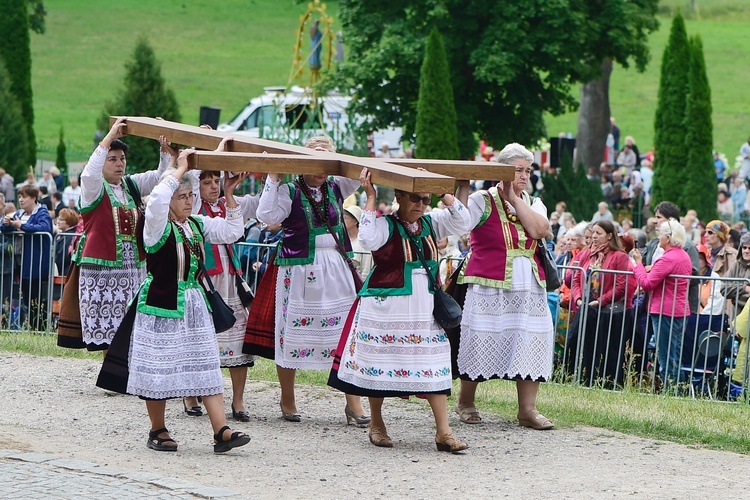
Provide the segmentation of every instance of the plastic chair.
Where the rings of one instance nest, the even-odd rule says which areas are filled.
[[[710,399],[714,399],[714,395],[711,390],[711,386],[715,384],[715,375],[720,364],[720,358],[727,338],[720,333],[704,330],[699,336],[695,355],[691,366],[681,366],[681,370],[685,373],[686,378],[690,379],[690,393],[693,399],[695,399],[695,388],[700,384],[701,395],[706,390]]]

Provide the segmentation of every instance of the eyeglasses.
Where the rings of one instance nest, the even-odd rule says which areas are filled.
[[[742,246],[741,248],[743,251],[746,250],[750,250],[750,246]]]
[[[189,193],[185,193],[177,196],[173,196],[172,199],[183,203],[187,201],[192,201],[195,195],[195,193],[191,192]]]
[[[715,232],[711,230],[707,230],[705,231],[707,235],[714,235],[715,233]]]
[[[431,196],[420,197],[419,195],[412,193],[408,193],[407,195],[409,199],[412,203],[419,203],[420,201],[425,205],[426,205],[430,204],[432,200]]]

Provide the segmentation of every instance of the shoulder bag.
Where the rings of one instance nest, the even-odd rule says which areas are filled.
[[[233,309],[227,305],[221,296],[215,289],[206,269],[203,260],[199,259],[199,265],[209,289],[205,291],[207,299],[211,307],[211,312],[216,333],[220,333],[228,330],[236,323],[236,318]]]
[[[208,290],[204,290],[206,297],[211,308],[211,313],[213,320],[215,331],[219,333],[229,330],[235,324],[236,320],[233,309],[227,305],[219,293],[215,290],[214,286],[205,266],[202,255],[196,255],[192,247],[187,245],[190,254],[197,259],[200,269],[208,287]],[[184,241],[187,239],[181,227],[176,225],[178,231],[181,235]]]
[[[559,277],[556,264],[547,245],[545,240],[542,237],[537,243],[540,248],[542,262],[544,267],[546,283],[546,291],[552,292],[558,289],[561,285],[560,277]]]
[[[445,330],[458,327],[460,325],[462,317],[462,309],[453,297],[444,291],[433,275],[425,259],[421,248],[417,243],[416,239],[411,236],[403,225],[402,221],[399,221],[410,240],[414,243],[417,253],[422,265],[426,271],[430,287],[433,291],[433,298],[434,304],[433,311],[433,315],[437,323]],[[433,233],[431,226],[429,231]]]

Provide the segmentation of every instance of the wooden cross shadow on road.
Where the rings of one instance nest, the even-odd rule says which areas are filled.
[[[453,191],[457,182],[466,182],[471,179],[488,180],[514,180],[515,166],[496,163],[465,161],[410,159],[389,159],[360,157],[338,153],[324,152],[264,139],[246,137],[185,124],[145,117],[127,117],[125,134],[155,139],[163,135],[171,142],[204,150],[191,154],[189,168],[216,171],[257,172],[287,174],[314,174],[337,175],[358,180],[362,167],[370,169],[372,183],[408,192],[443,193]],[[215,151],[221,140],[231,135],[234,140],[227,143],[227,151],[219,152]],[[114,116],[109,118],[112,125],[118,117]]]

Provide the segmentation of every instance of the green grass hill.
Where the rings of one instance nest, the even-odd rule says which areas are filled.
[[[131,57],[137,36],[146,35],[162,65],[162,71],[169,87],[175,90],[185,122],[197,124],[200,105],[221,107],[221,121],[228,120],[265,86],[286,84],[289,78],[300,19],[307,9],[307,3],[265,0],[161,0],[157,2],[126,0],[114,3],[101,0],[57,0],[48,3],[47,32],[43,35],[32,34],[32,70],[37,140],[41,146],[54,150],[61,125],[73,150],[89,151],[92,145],[96,119],[102,111],[104,102],[113,99],[124,78],[124,62]],[[700,8],[700,19],[687,15],[688,34],[701,34],[713,99],[715,148],[726,153],[731,162],[740,145],[750,135],[749,108],[746,89],[750,74],[747,56],[750,51],[750,4],[744,0],[696,0]],[[633,135],[642,152],[652,147],[654,113],[661,55],[668,33],[669,19],[664,17],[659,31],[651,37],[652,60],[645,74],[616,67],[612,76],[611,109],[624,135]],[[547,117],[549,135],[567,132],[575,134],[576,112],[559,117]],[[688,5],[688,0],[663,0],[662,12],[668,16],[669,9]],[[329,0],[326,12],[336,19],[337,3]],[[303,34],[302,54],[307,55],[309,36]],[[333,30],[338,31],[341,27],[334,21]]]

